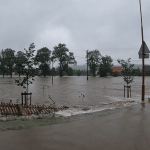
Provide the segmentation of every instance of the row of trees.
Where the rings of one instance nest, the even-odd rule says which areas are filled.
[[[10,76],[12,76],[12,72],[18,72],[19,76],[25,71],[22,71],[26,69],[30,70],[40,72],[41,75],[45,76],[50,74],[50,66],[51,62],[53,63],[56,61],[58,61],[58,69],[57,67],[61,77],[63,71],[69,72],[71,63],[72,64],[76,64],[77,63],[76,61],[73,53],[69,51],[65,44],[63,44],[59,43],[58,46],[55,46],[53,51],[50,50],[46,47],[44,47],[38,50],[37,51],[36,55],[34,55],[35,53],[35,49],[34,51],[35,46],[33,42],[29,47],[28,49],[24,49],[24,52],[20,51],[18,51],[15,55],[15,50],[13,50],[10,48],[5,49],[0,51],[0,69],[3,76],[3,78],[6,73],[8,74],[9,72]]]
[[[135,69],[133,64],[129,63],[131,62],[131,58],[127,59],[126,61],[124,60],[119,59],[117,60],[118,62],[122,67],[123,68],[121,73],[115,72],[113,72],[111,68],[113,65],[112,63],[113,61],[111,57],[106,55],[107,56],[102,56],[99,51],[100,50],[95,50],[87,52],[86,58],[87,60],[90,71],[90,73],[91,73],[93,77],[97,75],[102,76],[100,77],[104,77],[108,75],[108,74],[114,76],[114,77],[122,75],[122,76],[126,75],[130,78],[132,76],[142,76],[142,72],[139,68]],[[148,76],[150,75],[150,72],[145,72],[145,75]]]
[[[106,55],[107,56],[102,56],[99,51],[100,50],[92,50],[94,51],[90,51],[88,52],[87,50],[87,54],[86,57],[89,68],[91,73],[92,73],[93,77],[97,75],[99,75],[101,77],[106,77],[108,73],[109,74],[112,74],[112,69],[110,68],[114,65],[112,63],[113,61],[111,57]]]
[[[12,76],[12,72],[16,72],[20,75],[23,74],[23,70],[25,70],[25,68],[29,68],[30,70],[31,66],[34,71],[35,69],[37,73],[44,76],[49,75],[50,75],[50,71],[52,72],[53,72],[54,68],[50,69],[50,64],[55,62],[56,61],[58,62],[58,66],[55,70],[58,72],[60,76],[63,76],[63,72],[65,71],[67,75],[73,75],[73,71],[71,67],[72,64],[77,64],[73,53],[69,51],[65,44],[63,44],[59,43],[58,46],[54,47],[53,51],[49,50],[46,46],[40,49],[36,51],[38,52],[35,55],[35,46],[33,42],[29,47],[28,49],[24,49],[24,53],[23,51],[18,51],[16,54],[15,51],[10,48],[5,49],[0,51],[0,70],[4,77],[5,74],[10,74],[10,76]],[[99,51],[100,50],[92,50],[94,51],[89,51],[86,56],[87,61],[87,65],[89,66],[90,71],[93,75],[94,76],[98,75],[101,76],[107,76],[108,73],[112,73],[111,66],[113,65],[112,63],[113,59],[109,56],[102,56]],[[78,70],[78,75],[80,75],[80,73]]]
[[[28,49],[24,49],[24,53],[23,51],[18,51],[15,55],[15,50],[13,50],[9,48],[0,51],[0,70],[3,75],[3,77],[6,73],[11,75],[12,77],[12,72],[17,72],[19,75],[24,74],[24,70],[28,69],[33,71],[37,73],[35,74],[46,76],[46,75],[50,75],[50,73],[55,72],[55,75],[59,75],[58,74],[62,77],[65,70],[65,74],[71,76],[76,74],[77,75],[86,75],[86,71],[83,72],[79,70],[74,71],[71,67],[72,64],[77,64],[73,53],[68,51],[70,50],[63,44],[59,43],[58,46],[54,47],[53,51],[49,50],[46,46],[38,50],[37,51],[35,55],[35,47],[34,43],[30,44],[30,45]],[[87,51],[86,57],[85,58],[90,71],[90,75],[94,76],[98,75],[102,77],[104,77],[108,75],[109,74],[114,76],[118,76],[119,75],[116,71],[114,74],[111,68],[113,65],[112,63],[113,61],[111,57],[106,55],[107,56],[102,56],[99,50],[94,50],[92,51]],[[141,76],[142,74],[139,68],[138,69],[134,69],[132,70],[132,74]],[[56,61],[58,62],[58,66],[55,70],[53,67],[50,71],[50,64],[55,62]],[[118,59],[118,63],[123,63],[123,59],[122,61]],[[129,59],[128,62],[125,62],[129,64]]]

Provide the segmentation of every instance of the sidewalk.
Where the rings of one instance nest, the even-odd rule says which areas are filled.
[[[130,107],[118,109],[111,111],[111,113],[106,113],[99,112],[99,116],[91,118],[91,117],[81,120],[68,123],[61,124],[57,124],[46,126],[34,128],[18,130],[2,131],[0,133],[0,150],[150,150],[150,103],[146,103],[145,106],[140,104]]]

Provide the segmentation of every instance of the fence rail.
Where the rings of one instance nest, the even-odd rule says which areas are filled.
[[[49,105],[50,106],[40,105],[27,105],[15,104],[5,103],[1,102],[0,105],[0,113],[2,116],[15,115],[13,116],[26,115],[31,115],[33,114],[37,115],[42,113],[47,114],[49,114],[55,111],[67,109],[69,107],[63,106],[61,106],[61,107]]]

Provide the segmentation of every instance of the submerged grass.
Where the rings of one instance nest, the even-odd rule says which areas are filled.
[[[112,113],[117,113],[121,110],[119,109],[114,109],[112,110],[106,110],[98,112],[91,113],[87,114],[82,114],[73,116],[65,117],[50,117],[38,118],[30,120],[26,119],[20,119],[8,121],[1,121],[0,124],[0,131],[15,130],[26,129],[35,127],[44,126],[50,125],[57,124],[67,123],[80,120],[90,119],[90,120],[94,118],[99,117],[104,115],[108,115]],[[126,109],[128,109],[127,107]]]
[[[45,118],[41,118],[37,119],[38,118],[30,120],[25,119],[27,120],[18,119],[20,120],[3,121],[0,122],[0,129],[1,131],[12,130],[16,130],[30,128],[41,126],[45,126],[55,124],[64,123],[70,121],[70,120],[69,116],[68,118],[57,117],[59,118],[53,117],[50,118],[46,117]]]

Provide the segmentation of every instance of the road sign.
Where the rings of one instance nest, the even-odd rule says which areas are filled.
[[[144,54],[149,53],[150,53],[149,48],[147,46],[145,42],[144,43]],[[138,54],[141,54],[142,56],[142,44]]]
[[[145,64],[145,69],[146,73],[148,71],[150,71],[150,66],[146,66]]]
[[[144,54],[144,58],[149,58],[149,54]],[[139,59],[142,59],[142,54],[139,54]]]
[[[146,44],[147,43],[143,42],[144,44],[144,58],[149,58],[149,54],[147,53],[150,53],[149,49]],[[138,54],[139,54],[139,59],[142,59],[142,53],[143,55],[142,48],[142,44],[141,47]]]

